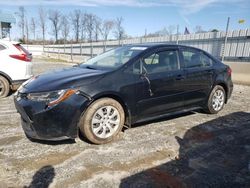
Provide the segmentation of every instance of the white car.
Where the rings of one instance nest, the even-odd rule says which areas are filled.
[[[10,90],[15,90],[25,81],[32,77],[32,54],[27,51],[19,42],[16,42],[4,40],[0,40],[0,98],[6,97],[9,93]]]

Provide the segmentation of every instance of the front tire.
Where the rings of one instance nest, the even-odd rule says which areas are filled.
[[[206,111],[207,112],[211,114],[216,114],[223,109],[225,102],[226,96],[224,88],[222,86],[216,85],[213,89],[211,93],[210,94],[207,104]]]
[[[91,142],[95,144],[105,144],[112,141],[118,134],[121,130],[124,124],[125,118],[123,107],[120,104],[120,103],[113,99],[109,98],[103,98],[95,101],[90,105],[84,113],[80,120],[79,125],[80,130],[83,135]]]
[[[0,98],[6,97],[9,93],[10,89],[10,86],[8,81],[5,77],[1,76],[0,77]]]

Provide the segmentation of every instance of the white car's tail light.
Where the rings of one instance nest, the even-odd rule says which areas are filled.
[[[22,46],[18,44],[14,44],[14,45],[20,52],[20,54],[16,54],[10,55],[9,56],[16,59],[28,62],[31,62],[32,58],[31,54],[29,54],[29,52],[22,47]]]

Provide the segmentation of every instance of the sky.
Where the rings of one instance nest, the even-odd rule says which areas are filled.
[[[127,35],[135,37],[145,35],[145,30],[149,33],[153,33],[166,27],[166,28],[170,25],[179,26],[179,32],[183,33],[186,26],[190,32],[194,32],[194,28],[198,25],[202,27],[203,30],[207,31],[212,29],[225,30],[227,19],[230,15],[230,24],[229,28],[230,30],[250,28],[250,0],[70,0],[0,0],[0,10],[3,12],[8,12],[13,13],[17,12],[19,6],[24,6],[28,18],[34,17],[38,17],[38,8],[42,6],[44,8],[48,10],[53,9],[58,9],[64,14],[68,14],[77,8],[84,12],[93,13],[104,19],[114,19],[118,17],[123,17],[124,20],[123,25]],[[12,36],[16,37],[20,35],[20,29],[16,23],[11,32]],[[241,19],[246,20],[242,25],[237,22]]]

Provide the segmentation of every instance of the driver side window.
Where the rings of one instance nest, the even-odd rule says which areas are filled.
[[[159,55],[155,53],[153,54],[148,57],[144,59],[144,62],[148,65],[152,65],[160,63],[159,62]]]
[[[178,54],[176,50],[165,50],[167,51],[163,51],[157,52],[146,57],[142,60],[143,67],[147,72],[149,74],[165,72],[177,70],[179,69],[178,58]]]

